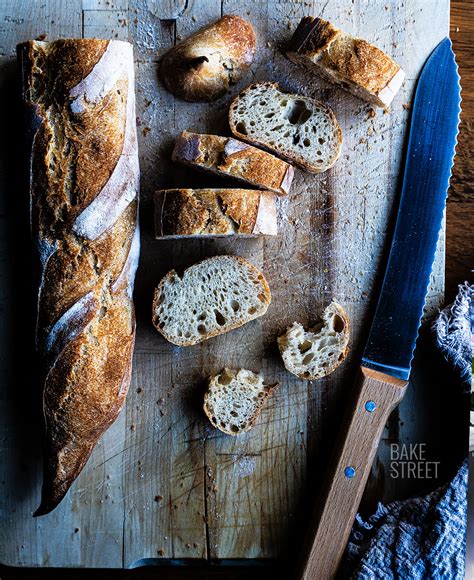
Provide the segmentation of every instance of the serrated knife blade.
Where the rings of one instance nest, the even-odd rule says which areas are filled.
[[[431,273],[444,212],[457,139],[460,110],[460,81],[450,39],[446,38],[434,50],[423,69],[418,82],[413,107],[403,183],[396,225],[386,271],[375,314],[362,360],[364,366],[404,380],[408,380]]]
[[[402,189],[393,239],[383,283],[355,387],[356,398],[333,455],[332,464],[328,470],[305,547],[300,578],[307,580],[335,578],[381,437],[383,429],[392,410],[402,399],[406,390],[442,221],[457,138],[460,110],[460,81],[450,40],[446,38],[435,49],[428,59],[419,77],[412,109],[410,129]]]

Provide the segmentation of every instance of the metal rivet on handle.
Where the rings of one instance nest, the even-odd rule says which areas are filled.
[[[347,478],[352,478],[354,477],[356,473],[356,469],[354,467],[350,466],[349,466],[345,468],[344,473]]]
[[[371,401],[366,402],[365,407],[366,411],[371,412],[375,411],[376,407],[376,403],[375,402],[370,400]]]

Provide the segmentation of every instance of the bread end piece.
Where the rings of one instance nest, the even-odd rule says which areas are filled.
[[[293,34],[287,53],[289,59],[315,73],[347,90],[356,96],[382,108],[387,108],[402,85],[405,75],[400,66],[381,50],[363,39],[357,38],[339,29],[327,21],[320,18],[304,17]]]
[[[286,332],[277,339],[280,352],[285,366],[288,371],[305,380],[315,380],[323,378],[333,372],[344,360],[349,352],[350,326],[350,321],[342,306],[333,301],[324,311],[320,322],[307,332],[300,323],[295,322],[287,328]]]
[[[211,424],[216,428],[229,435],[235,436],[248,431],[254,426],[260,414],[268,399],[278,387],[278,383],[267,384],[261,374],[256,374],[249,370],[241,369],[237,371],[225,368],[221,373],[209,378],[208,389],[204,396],[203,409]]]
[[[250,22],[236,15],[226,15],[217,21],[201,29],[169,50],[161,59],[159,70],[161,80],[169,91],[181,99],[192,102],[211,101],[223,96],[232,84],[236,83],[252,63],[256,48],[256,39],[255,32]]]

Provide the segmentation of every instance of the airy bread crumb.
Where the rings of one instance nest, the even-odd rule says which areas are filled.
[[[227,434],[234,436],[247,431],[253,427],[268,398],[278,386],[278,383],[272,384],[267,384],[262,376],[251,371],[243,369],[236,371],[225,368],[221,373],[209,378],[209,387],[204,397],[204,410],[212,425]]]
[[[350,336],[350,324],[348,316],[340,305],[333,301],[323,312],[322,321],[310,330],[306,331],[300,323],[295,322],[277,339],[280,352],[285,366],[288,371],[305,380],[314,380],[322,378],[330,374],[343,362],[349,351],[348,345]]]

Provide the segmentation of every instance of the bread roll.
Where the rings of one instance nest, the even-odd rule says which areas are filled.
[[[127,42],[86,39],[66,39],[50,42],[29,41],[17,47],[22,73],[22,90],[27,112],[30,166],[31,227],[38,261],[38,283],[36,339],[41,358],[44,385],[43,404],[46,428],[42,501],[35,515],[46,514],[56,507],[84,466],[100,436],[114,421],[122,408],[130,381],[135,332],[135,322],[132,294],[139,253],[139,233],[137,219],[139,177],[135,109],[133,49]]]
[[[160,65],[160,76],[166,88],[176,96],[187,101],[211,101],[223,96],[231,85],[237,82],[252,63],[256,47],[256,38],[252,25],[241,17],[233,15],[226,15],[216,22],[200,30],[167,52],[162,59]]]

